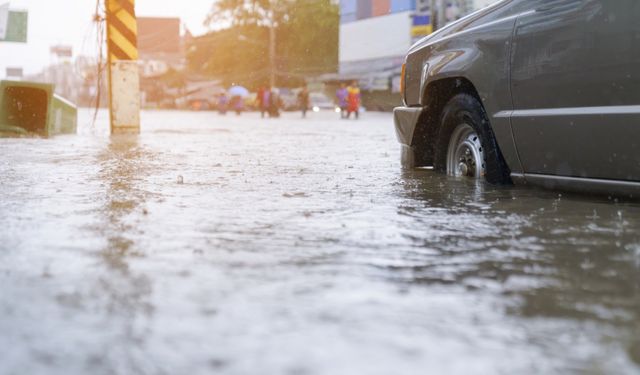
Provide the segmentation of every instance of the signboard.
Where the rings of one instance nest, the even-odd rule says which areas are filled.
[[[7,67],[6,70],[6,77],[9,78],[22,78],[23,76],[23,69],[20,67]]]
[[[0,41],[10,42],[25,43],[27,42],[27,35],[28,15],[27,11],[14,11],[8,10],[8,16],[7,25],[4,38],[0,37]]]
[[[360,79],[358,82],[361,88],[365,90],[372,91],[384,91],[389,90],[390,86],[390,77],[386,74],[381,74],[381,75],[365,77]]]
[[[8,24],[9,8],[9,3],[5,3],[0,5],[0,40],[7,38],[6,37],[6,33]]]
[[[416,14],[421,15],[430,15],[431,13],[430,5],[431,0],[416,0]]]
[[[412,21],[411,36],[415,38],[416,37],[420,37],[428,35],[432,33],[432,24],[430,18],[432,17],[429,15],[414,15]]]
[[[58,46],[53,46],[50,48],[50,52],[52,55],[56,55],[58,57],[66,57],[71,58],[73,55],[73,50],[71,46],[61,45],[56,45]]]
[[[430,0],[416,0],[416,12],[413,16],[411,34],[413,38],[419,38],[431,34],[433,30],[432,16],[430,4]]]

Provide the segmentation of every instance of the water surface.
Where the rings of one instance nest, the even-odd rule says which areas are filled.
[[[639,373],[640,361],[640,204],[518,187],[495,187],[445,177],[426,170],[402,172],[390,115],[367,113],[359,122],[336,120],[333,113],[315,114],[305,121],[290,113],[278,120],[260,120],[256,114],[222,117],[214,113],[144,112],[142,134],[137,137],[107,137],[104,112],[92,126],[89,111],[82,111],[80,135],[42,139],[0,139],[0,189],[0,374],[255,374],[354,374]]]

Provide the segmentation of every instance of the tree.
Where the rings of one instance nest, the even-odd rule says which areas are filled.
[[[268,80],[269,69],[268,65],[268,29],[252,25],[243,25],[220,30],[195,38],[188,49],[187,58],[189,70],[193,73],[219,79],[226,85],[241,84],[251,88],[257,88]]]
[[[336,71],[338,55],[339,10],[335,2],[331,0],[220,0],[214,4],[206,22],[210,25],[216,24],[223,27],[193,40],[187,55],[190,69],[194,72],[218,78],[227,84],[238,83],[254,88],[267,83],[270,71],[269,52],[269,28],[274,25],[276,37],[276,69],[279,86],[299,85],[306,76]]]
[[[252,25],[265,25],[265,22],[269,20],[269,13],[272,4],[271,0],[218,0],[213,6],[205,21],[205,25],[212,26],[215,24],[222,24],[234,26]]]
[[[339,8],[331,0],[303,0],[295,2],[290,8],[287,19],[278,30],[278,53],[289,65],[287,71],[291,74],[299,75],[318,74],[337,71],[338,61],[339,17]]]

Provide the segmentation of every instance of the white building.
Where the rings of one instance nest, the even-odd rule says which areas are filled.
[[[364,90],[397,92],[399,88],[399,78],[402,62],[409,47],[418,39],[431,33],[432,27],[430,0],[340,0],[341,17],[339,49],[339,76],[345,80],[357,79]],[[448,0],[445,15],[449,22],[492,3],[497,0]]]

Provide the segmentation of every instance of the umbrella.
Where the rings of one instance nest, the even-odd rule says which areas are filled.
[[[249,95],[249,92],[245,87],[241,86],[233,86],[228,90],[228,94],[231,96],[235,96],[246,97]]]

